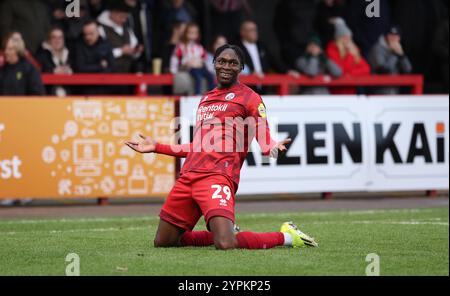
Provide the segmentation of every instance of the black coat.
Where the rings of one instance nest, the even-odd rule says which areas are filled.
[[[68,58],[66,62],[58,65],[56,65],[51,52],[47,49],[45,49],[41,47],[38,51],[36,55],[36,58],[41,66],[41,71],[44,73],[54,73],[55,68],[58,66],[72,66],[73,62],[72,61],[73,58],[71,53],[69,53]]]
[[[264,73],[268,73],[272,70],[281,73],[285,73],[289,70],[287,66],[281,61],[269,52],[267,48],[263,43],[258,41],[257,46],[261,63],[262,68]],[[243,50],[245,60],[245,64],[249,67],[251,73],[255,72],[254,71],[254,66],[251,58],[249,53],[246,48],[243,44],[241,40],[240,40],[235,43]]]
[[[15,95],[19,96],[32,95],[44,95],[45,91],[40,75],[37,69],[29,62],[24,58],[20,58],[19,62],[13,65],[7,64],[0,68],[0,95]]]
[[[112,47],[110,43],[103,38],[99,37],[98,41],[92,46],[88,46],[81,38],[77,43],[75,49],[75,54],[74,63],[72,67],[75,72],[84,73],[94,73],[113,72],[114,66],[114,59],[112,51]],[[102,60],[106,60],[108,64],[108,67],[104,68],[100,65]]]

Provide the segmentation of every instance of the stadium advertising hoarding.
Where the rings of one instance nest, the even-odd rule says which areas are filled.
[[[449,138],[448,125],[448,96],[404,96],[388,97],[346,96],[264,96],[264,100],[273,137],[278,141],[290,136],[293,141],[285,155],[278,159],[269,159],[261,155],[258,144],[254,141],[243,167],[239,189],[240,194],[316,192],[408,190],[448,189],[448,142]],[[192,137],[192,128],[194,124],[196,108],[199,102],[200,97],[187,97],[181,99],[181,132],[182,142],[189,142]]]
[[[29,197],[138,197],[165,196],[174,184],[175,172],[175,160],[171,157],[153,154],[138,154],[123,144],[124,141],[135,138],[140,132],[163,142],[169,142],[171,138],[170,122],[174,117],[174,100],[166,98],[127,98],[114,99],[108,98],[82,99],[72,98],[63,99],[47,98],[32,98],[6,97],[0,99],[0,198]]]

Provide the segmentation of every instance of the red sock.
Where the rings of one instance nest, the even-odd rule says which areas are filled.
[[[279,232],[258,233],[252,232],[241,232],[236,235],[238,242],[238,247],[246,249],[265,249],[272,248],[278,246],[282,246],[284,243],[284,237],[283,233]]]
[[[184,246],[209,246],[214,244],[213,234],[211,232],[207,231],[187,231],[181,236],[180,241],[183,247]]]

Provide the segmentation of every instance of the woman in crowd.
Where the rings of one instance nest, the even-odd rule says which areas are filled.
[[[71,65],[71,56],[68,49],[65,45],[65,38],[64,33],[62,29],[58,27],[54,27],[50,30],[47,41],[43,42],[43,43],[39,51],[38,50],[37,58],[41,65],[43,73],[66,74],[72,74],[73,72]],[[67,89],[61,86],[55,86],[48,90],[48,94],[49,93],[59,96],[64,96],[68,93]]]
[[[195,88],[195,94],[202,94],[201,86],[202,80],[204,77],[207,81],[209,90],[215,88],[215,83],[213,75],[208,70],[206,67],[206,51],[203,46],[199,43],[200,37],[199,26],[194,23],[188,23],[180,43],[178,43],[174,50],[171,58],[170,69],[171,73],[175,74],[180,71],[188,71],[194,80]]]
[[[335,40],[329,43],[326,50],[328,57],[338,65],[342,69],[343,75],[359,76],[370,75],[370,67],[369,65],[362,56],[360,50],[354,42],[352,38],[352,31],[347,26],[345,22],[341,17],[334,20],[335,30]],[[353,87],[343,87],[341,88],[333,89],[331,93],[338,94],[356,94],[356,89]]]
[[[45,92],[38,69],[26,59],[26,50],[24,41],[20,38],[17,38],[16,34],[12,33],[7,37],[3,47],[4,49],[4,65],[0,69],[0,95],[15,95],[19,96],[34,95],[44,95]]]

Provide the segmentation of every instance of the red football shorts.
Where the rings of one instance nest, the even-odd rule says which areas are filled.
[[[224,176],[219,174],[215,174],[192,172],[187,172],[178,178],[162,208],[159,216],[162,220],[186,230],[192,230],[202,215],[204,216],[207,226],[211,218],[219,216],[227,218],[234,223],[235,219],[234,213],[235,195],[234,184],[231,180]]]

